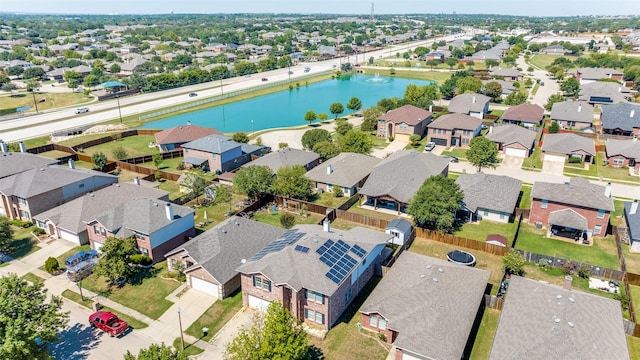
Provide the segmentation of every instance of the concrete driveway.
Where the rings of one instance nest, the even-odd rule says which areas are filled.
[[[549,173],[557,175],[562,175],[563,173],[564,166],[564,162],[552,161],[547,160],[543,161],[543,167],[542,171],[546,173]]]
[[[505,155],[501,164],[500,163],[500,167],[511,169],[520,169],[522,166],[524,159],[523,157],[513,156],[509,155]]]

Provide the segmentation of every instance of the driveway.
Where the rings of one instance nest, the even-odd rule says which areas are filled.
[[[513,156],[509,155],[505,155],[501,164],[500,167],[511,169],[520,169],[522,166],[524,159],[523,157]]]
[[[403,141],[399,139],[395,139],[394,141],[388,144],[385,148],[379,149],[374,149],[371,153],[371,155],[380,158],[385,158],[389,154],[393,153],[396,151],[404,149],[408,145],[408,141]],[[415,151],[423,151],[423,149],[418,149]]]
[[[238,334],[241,329],[251,327],[259,314],[257,310],[247,307],[243,307],[217,334],[210,342],[211,345],[206,354],[209,359],[220,359],[224,358],[224,354],[228,343],[230,343]]]
[[[549,173],[557,175],[562,175],[563,173],[564,166],[564,162],[552,161],[547,160],[543,161],[543,167],[542,171],[546,173]]]

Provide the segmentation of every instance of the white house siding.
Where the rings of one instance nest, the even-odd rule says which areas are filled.
[[[480,208],[478,208],[477,211],[478,217],[482,219],[483,220],[487,220],[504,223],[508,223],[509,222],[510,214],[493,211]],[[502,214],[502,219],[501,217]]]

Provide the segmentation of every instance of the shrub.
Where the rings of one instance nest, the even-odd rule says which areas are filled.
[[[585,279],[589,278],[590,274],[590,272],[589,267],[585,264],[581,264],[579,268],[578,269],[578,276]]]
[[[34,234],[38,236],[43,235],[47,232],[43,229],[38,227],[36,227],[33,231]]]
[[[260,136],[255,139],[255,145],[258,146],[262,146],[263,144],[262,138]]]
[[[281,214],[280,219],[280,223],[283,227],[288,229],[292,228],[295,224],[295,216],[292,214],[285,212]]]
[[[289,146],[289,144],[285,142],[280,142],[278,145],[279,149],[281,149],[285,148]]]
[[[141,265],[145,265],[143,266],[149,265],[152,263],[152,259],[148,256],[143,254],[135,254],[130,256],[129,261],[134,264]]]
[[[17,219],[16,220],[12,220],[10,223],[14,226],[24,228],[28,228],[32,226],[33,224],[33,223],[29,221],[25,221]]]
[[[582,163],[582,159],[579,157],[569,157],[568,162],[572,164],[580,164]]]
[[[125,159],[128,157],[128,153],[126,149],[122,146],[118,146],[114,148],[113,147],[112,153],[115,159],[120,160]]]
[[[549,265],[549,263],[547,259],[545,258],[540,258],[538,262],[538,266],[545,268]]]
[[[53,257],[49,257],[46,261],[44,267],[45,267],[45,271],[50,274],[54,274],[56,272],[60,269],[60,266],[57,259]]]
[[[184,165],[183,163],[179,163],[176,167],[176,169],[181,171],[184,170]]]
[[[384,342],[387,342],[387,338],[386,334],[385,334],[381,332],[379,332],[378,335],[379,339]]]
[[[344,195],[344,193],[342,187],[334,187],[333,190],[334,196],[338,198],[343,197]]]
[[[394,140],[394,136],[389,136],[388,138],[389,142],[393,142]]]
[[[568,275],[569,275],[573,272],[574,268],[574,263],[571,261],[567,262],[562,265],[562,270],[563,274]]]

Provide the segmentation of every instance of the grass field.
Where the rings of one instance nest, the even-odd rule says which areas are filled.
[[[476,223],[466,223],[462,225],[461,229],[455,232],[454,235],[461,237],[472,239],[484,242],[488,234],[499,234],[505,237],[510,242],[511,242],[515,234],[517,223],[509,223],[505,224],[488,221],[480,221]]]
[[[473,348],[470,357],[471,360],[487,360],[489,356],[500,317],[500,311],[487,308],[486,307],[475,339]]]
[[[125,314],[122,314],[106,306],[102,306],[101,310],[105,311],[109,311],[114,313],[120,318],[125,321],[134,329],[142,329],[148,327],[148,324]],[[63,291],[62,296],[65,298],[83,306],[91,310],[93,305],[93,300],[85,297],[83,301],[80,294],[74,291],[68,289]]]
[[[537,67],[543,70],[549,65],[556,59],[564,55],[556,55],[540,54],[536,54],[530,57],[530,64],[535,67]],[[563,56],[574,61],[578,57],[574,56],[569,56],[565,55]]]
[[[85,104],[93,101],[93,98],[82,93],[44,93],[36,92],[35,97],[37,103],[38,111],[43,111],[58,108],[68,107],[81,104]],[[35,112],[34,101],[34,96],[30,93],[24,92],[20,92],[13,95],[4,95],[0,96],[0,114],[4,110],[8,110],[30,105],[32,107],[24,112],[26,113]]]
[[[382,76],[389,76],[407,78],[423,80],[428,80],[436,82],[437,84],[441,84],[452,76],[452,72],[430,71],[412,71],[408,69],[404,68],[395,68],[395,75],[390,75],[390,69],[385,69],[381,68],[379,69],[366,69],[366,74],[372,74],[376,73]]]
[[[280,217],[284,210],[279,210],[274,214],[270,213],[270,211],[263,211],[256,214],[251,218],[254,220],[279,227],[283,227],[280,223]],[[301,216],[297,213],[289,212],[295,216],[295,224],[316,224],[320,221],[322,217],[316,214],[310,213],[305,217]]]
[[[24,279],[33,284],[44,284],[45,279],[41,277],[30,272],[23,276],[23,280]]]
[[[117,147],[123,147],[127,152],[128,158],[155,154],[159,152],[156,147],[151,148],[147,145],[151,142],[155,142],[155,137],[152,135],[139,135],[137,136],[126,137],[118,140],[98,145],[84,149],[85,154],[91,156],[94,154],[100,152],[104,153],[108,159],[115,160],[113,153],[113,150]]]
[[[541,148],[537,147],[536,147],[532,153],[528,158],[524,159],[522,166],[522,169],[529,170],[542,170],[543,163],[541,157]]]
[[[616,168],[605,164],[604,162],[606,158],[604,152],[598,152],[593,164],[590,164],[588,170],[584,170],[584,166],[580,164],[576,166],[576,165],[567,163],[564,168],[564,172],[567,174],[583,176],[588,176],[607,179],[630,181],[633,182],[640,183],[640,179],[636,176],[630,176],[627,168]]]
[[[187,342],[185,342],[184,345],[184,349],[183,353],[188,357],[197,355],[203,352],[204,350],[194,345]],[[173,344],[172,344],[175,349],[180,349],[182,345],[181,340],[181,338],[177,337],[179,338],[174,339]]]

